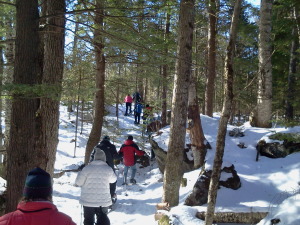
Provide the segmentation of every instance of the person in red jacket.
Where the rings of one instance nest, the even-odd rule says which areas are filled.
[[[133,140],[133,136],[129,135],[128,138],[121,147],[118,153],[119,155],[123,157],[124,169],[124,173],[123,184],[121,185],[127,185],[127,176],[129,168],[131,169],[131,176],[130,183],[136,184],[136,180],[134,179],[136,172],[136,155],[141,156],[142,156],[146,153],[143,151],[139,150],[139,148]]]
[[[50,175],[45,171],[38,167],[30,171],[27,176],[25,182],[25,186],[23,190],[23,198],[21,202],[17,205],[17,210],[4,215],[0,219],[0,225],[41,225],[45,224],[50,225],[76,225],[69,216],[63,213],[58,211],[57,207],[52,203],[52,181]]]

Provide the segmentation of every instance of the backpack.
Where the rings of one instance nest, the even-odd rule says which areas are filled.
[[[141,104],[137,104],[136,109],[135,107],[135,112],[140,113],[142,112],[142,105]]]

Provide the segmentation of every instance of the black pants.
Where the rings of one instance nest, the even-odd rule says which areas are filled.
[[[84,225],[94,225],[95,216],[96,214],[97,220],[96,225],[110,225],[110,221],[107,215],[108,209],[107,207],[91,207],[83,206],[84,212]]]
[[[139,113],[135,112],[135,123],[138,124],[140,123],[140,117],[141,113]]]
[[[110,192],[112,198],[116,192],[116,184],[117,182],[113,183],[110,183]]]
[[[128,115],[128,113],[131,113],[131,104],[133,103],[126,102],[126,108],[125,115]]]

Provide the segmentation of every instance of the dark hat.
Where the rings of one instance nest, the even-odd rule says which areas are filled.
[[[106,136],[103,137],[103,141],[104,140],[110,141],[110,137],[106,135]]]
[[[23,191],[23,196],[31,199],[35,199],[39,198],[46,199],[51,196],[52,196],[52,181],[49,173],[38,167],[36,167],[28,173],[28,174],[25,181],[25,185]]]
[[[128,138],[128,140],[133,140],[133,136],[131,135],[129,135]]]
[[[106,162],[106,156],[104,151],[99,148],[96,148],[96,151],[94,156],[94,160],[101,160],[105,162]]]

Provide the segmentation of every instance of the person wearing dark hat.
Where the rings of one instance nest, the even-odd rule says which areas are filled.
[[[136,170],[136,155],[141,156],[142,156],[146,153],[143,151],[142,152],[134,141],[133,143],[133,136],[131,135],[129,135],[127,139],[121,147],[118,153],[119,155],[123,157],[124,168],[124,172],[123,185],[127,185],[127,178],[128,170],[131,169],[131,176],[130,183],[131,183],[135,184],[136,182],[135,178]]]
[[[104,136],[101,142],[96,146],[94,148],[91,154],[90,158],[90,162],[93,161],[96,150],[99,149],[103,150],[106,156],[106,161],[107,163],[113,170],[115,172],[114,164],[114,160],[120,159],[120,158],[117,152],[115,145],[110,142],[110,137],[108,136]],[[116,190],[116,182],[110,184],[110,190],[111,196],[113,203],[115,203],[117,199]]]
[[[107,215],[108,207],[112,205],[112,202],[110,192],[110,188],[109,184],[117,181],[117,177],[112,168],[106,164],[106,156],[103,150],[97,149],[94,155],[94,160],[92,161],[79,172],[75,181],[75,185],[81,187],[81,191],[80,202],[83,206],[84,212],[84,225],[94,225],[94,217],[96,214],[97,220],[96,224],[109,225],[110,221]]]
[[[3,215],[0,219],[0,225],[40,225],[45,224],[45,221],[47,221],[47,225],[76,225],[69,216],[63,213],[58,211],[57,207],[52,203],[52,180],[49,174],[45,171],[38,167],[28,172],[28,174],[25,181],[25,185],[23,191],[23,197],[21,201],[18,205],[16,211]]]

